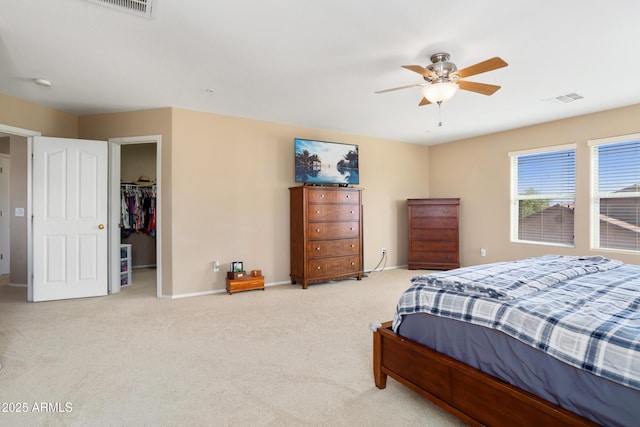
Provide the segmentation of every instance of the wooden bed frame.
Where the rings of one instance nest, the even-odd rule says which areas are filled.
[[[373,366],[375,385],[382,390],[386,387],[387,376],[390,376],[459,418],[464,422],[472,426],[597,426],[597,424],[546,400],[482,372],[474,368],[416,342],[402,337],[391,330],[391,322],[386,322],[373,333]]]

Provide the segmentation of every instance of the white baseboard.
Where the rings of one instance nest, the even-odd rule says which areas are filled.
[[[158,298],[177,299],[193,297],[209,295],[217,294],[222,293],[227,293],[226,289],[216,289],[212,290],[200,292],[170,295],[163,295]],[[265,283],[265,288],[268,287],[282,285],[288,285],[292,283],[288,280],[284,281]],[[391,270],[401,268],[406,268],[408,265],[402,265],[401,266],[397,266],[387,267],[383,270]],[[364,271],[371,274],[372,270],[368,271]],[[377,273],[381,270],[376,270]]]
[[[7,284],[10,286],[23,288],[27,288],[28,285],[26,284],[11,283]]]
[[[407,268],[408,267],[408,263],[404,265],[392,266],[386,267],[382,270],[375,270],[375,272],[377,272],[387,270],[391,270],[403,268]],[[369,273],[374,272],[374,270],[365,270],[365,273]]]
[[[223,293],[227,293],[226,289],[217,289],[213,290],[205,291],[201,292],[170,295],[164,295],[159,298],[177,299],[193,297]],[[290,284],[290,281],[283,281],[281,282],[274,282],[266,283],[264,288],[279,285]]]

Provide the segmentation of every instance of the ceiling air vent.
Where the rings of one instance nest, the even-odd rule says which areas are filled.
[[[585,98],[584,97],[576,93],[570,93],[565,95],[559,96],[555,98],[559,101],[566,103],[572,102],[581,99]]]
[[[92,3],[99,4],[126,12],[135,15],[145,17],[151,19],[153,0],[85,0]]]
[[[574,92],[563,95],[551,98],[543,99],[542,101],[550,104],[562,102],[563,103],[568,103],[582,99],[584,99],[584,97]]]

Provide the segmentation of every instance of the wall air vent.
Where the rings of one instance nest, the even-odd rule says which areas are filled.
[[[153,0],[84,0],[92,3],[106,6],[111,8],[116,9],[135,15],[145,17],[151,19]]]

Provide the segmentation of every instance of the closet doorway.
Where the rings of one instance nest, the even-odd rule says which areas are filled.
[[[10,208],[20,207],[23,216],[14,219],[15,215],[11,215],[10,283],[28,288],[27,300],[32,301],[33,266],[32,233],[31,222],[26,220],[32,216],[31,200],[32,196],[32,168],[29,160],[32,156],[32,137],[41,135],[40,132],[14,127],[0,123],[0,137],[10,137],[11,175],[16,179],[11,179]],[[109,293],[120,292],[120,228],[116,225],[120,223],[120,190],[121,146],[132,144],[155,144],[156,158],[156,234],[155,238],[156,266],[156,297],[162,297],[162,255],[161,218],[161,145],[161,135],[150,135],[152,136],[116,138],[109,140],[109,241]],[[20,223],[14,226],[13,221]]]
[[[157,297],[162,297],[162,275],[160,226],[161,222],[161,135],[118,138],[109,139],[109,149],[110,165],[109,169],[110,199],[109,223],[118,225],[110,227],[109,249],[112,260],[119,260],[110,264],[111,271],[109,287],[109,293],[117,293],[128,286],[135,287],[136,283],[135,274],[148,276],[148,269],[155,269],[155,292]]]

